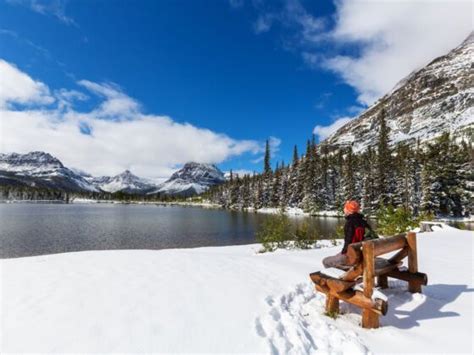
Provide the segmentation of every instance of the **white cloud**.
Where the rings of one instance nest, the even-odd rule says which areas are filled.
[[[264,15],[259,16],[255,23],[254,24],[254,29],[255,33],[259,34],[262,33],[267,32],[271,29],[272,23],[274,19],[272,15],[268,14],[264,14]]]
[[[241,8],[244,4],[244,0],[229,0],[229,3],[231,7],[237,9],[237,8]]]
[[[313,131],[313,133],[319,138],[319,142],[325,139],[335,132],[340,128],[352,120],[354,118],[346,117],[343,117],[339,118],[331,124],[327,126],[316,125]]]
[[[71,109],[75,101],[86,101],[89,97],[83,93],[76,90],[73,90],[61,89],[56,91],[55,91],[54,95],[58,101],[58,108],[61,109]]]
[[[218,133],[186,123],[178,123],[169,117],[143,114],[139,110],[139,104],[112,84],[98,84],[88,81],[81,81],[79,85],[104,98],[98,107],[88,112],[79,112],[66,105],[61,106],[61,100],[54,108],[50,106],[23,110],[14,110],[6,106],[0,109],[0,151],[5,152],[15,152],[24,153],[35,150],[46,151],[62,160],[65,165],[81,169],[96,175],[114,175],[126,169],[131,169],[136,174],[150,178],[161,178],[169,176],[176,167],[188,161],[194,161],[206,163],[220,163],[232,157],[247,153],[257,154],[262,152],[262,143],[251,140],[236,140],[224,134]],[[7,70],[20,72],[20,78],[30,84],[21,86],[27,88],[26,93],[18,89],[16,94],[7,97],[7,102],[38,103],[38,93],[30,88],[39,86],[28,76],[9,63],[3,62],[4,67],[11,66]],[[15,79],[19,75],[0,81],[0,94],[13,84],[9,81]],[[63,96],[84,99],[84,94],[58,90]],[[105,119],[104,114],[116,114],[116,119]],[[91,134],[81,134],[81,127],[90,129]],[[40,92],[49,90],[42,82]],[[122,115],[119,108],[126,110]]]
[[[257,34],[269,31],[275,22],[278,22],[287,28],[295,28],[299,33],[299,42],[304,43],[314,41],[316,38],[326,26],[326,20],[320,17],[316,17],[310,14],[301,4],[298,0],[285,0],[281,8],[275,8],[268,4],[254,0],[254,6],[260,13],[254,24],[254,29]]]
[[[337,73],[349,84],[354,87],[359,95],[358,100],[364,104],[370,104],[393,88],[405,76],[427,64],[436,57],[444,54],[462,42],[473,29],[472,15],[473,5],[471,1],[428,1],[424,0],[402,1],[378,1],[344,0],[337,2],[336,26],[329,35],[332,40],[339,44],[348,44],[360,46],[361,51],[359,56],[338,55],[327,59],[323,65]]]
[[[15,66],[10,64],[0,58],[0,108],[14,102],[16,103],[28,105],[35,104],[49,104],[55,101],[54,100],[47,86],[40,81],[36,81],[21,71]]]
[[[271,159],[272,157],[273,159],[279,150],[281,142],[281,139],[278,138],[271,135],[268,139],[270,151]],[[255,164],[262,162],[264,159],[264,155],[262,155],[250,161]]]
[[[50,15],[55,17],[64,24],[77,26],[76,22],[70,17],[65,15],[65,10],[66,0],[43,1],[45,0],[7,0],[7,2],[11,4],[23,6],[33,11],[43,15]]]
[[[304,62],[310,67],[316,69],[323,68],[334,72],[357,91],[359,103],[369,105],[388,92],[402,79],[413,71],[422,67],[435,58],[446,53],[461,43],[473,29],[473,3],[469,0],[335,0],[336,11],[332,18],[332,26],[328,18],[322,18],[308,12],[299,0],[285,0],[278,10],[268,11],[262,6],[255,7],[260,14],[254,28],[268,30],[270,25],[263,20],[271,13],[272,17],[271,27],[278,23],[286,30],[285,39],[285,47],[299,52]]]
[[[270,136],[268,140],[271,154],[276,154],[279,150],[280,145],[281,143],[281,139],[278,138],[273,136]]]
[[[112,83],[104,83],[100,84],[85,80],[81,80],[77,83],[90,91],[104,98],[106,98],[95,112],[98,116],[113,118],[127,118],[137,114],[140,110],[140,104],[135,100],[123,93],[120,87]]]

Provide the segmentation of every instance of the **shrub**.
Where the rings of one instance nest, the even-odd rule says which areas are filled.
[[[305,249],[313,247],[318,238],[318,232],[306,221],[293,227],[289,218],[282,211],[280,214],[267,217],[261,225],[256,235],[257,241],[262,244],[262,248],[261,253],[274,251],[278,248],[287,248],[291,247]]]
[[[343,239],[345,238],[344,225],[345,224],[340,224],[336,227],[335,234],[334,238]]]
[[[293,236],[294,244],[295,248],[307,249],[311,248],[314,244],[318,238],[317,239],[317,234],[315,230],[310,227],[308,222],[304,221],[302,224],[297,226]]]
[[[387,207],[382,207],[377,214],[377,229],[378,233],[384,236],[390,236],[405,232],[410,230],[419,226],[420,217],[416,218],[413,217],[411,211],[403,207],[394,208],[392,205]]]
[[[289,218],[285,214],[281,213],[274,216],[268,216],[261,225],[256,235],[257,241],[262,244],[263,248],[261,252],[273,251],[279,248],[286,248],[289,246],[289,242],[291,235],[291,224]]]
[[[463,230],[467,230],[468,228],[466,224],[467,223],[465,223],[461,221],[453,221],[453,222],[449,224],[454,228],[460,229]]]

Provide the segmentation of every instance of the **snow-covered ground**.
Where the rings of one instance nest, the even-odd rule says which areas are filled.
[[[308,216],[331,217],[343,217],[342,211],[318,211],[312,214],[304,211],[303,209],[296,207],[287,207],[283,210],[285,214],[291,216]],[[256,210],[252,208],[247,209],[250,211],[253,211],[258,213],[273,214],[278,214],[282,212],[282,208],[265,207],[267,208],[261,208]]]
[[[282,250],[269,254],[257,254],[258,245],[153,251],[141,250],[83,252],[14,259],[1,260],[1,307],[0,352],[222,352],[250,352],[284,354],[329,353],[473,353],[473,232],[459,231],[447,226],[435,232],[418,234],[419,270],[429,275],[429,285],[423,288],[423,294],[409,294],[404,282],[390,280],[390,289],[383,292],[388,296],[389,312],[381,321],[382,327],[375,330],[365,330],[359,327],[360,313],[355,309],[343,303],[344,314],[334,320],[324,315],[324,296],[315,292],[307,274],[320,269],[322,258],[339,251],[340,247],[317,248],[310,250]]]

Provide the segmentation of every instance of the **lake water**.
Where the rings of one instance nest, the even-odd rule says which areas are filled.
[[[255,243],[255,233],[259,225],[270,215],[194,207],[143,205],[82,204],[0,204],[0,258],[7,258],[89,250],[128,249],[159,249],[233,245]],[[300,217],[291,219],[297,224],[305,219],[309,221],[311,228],[317,229],[318,233],[323,238],[333,237],[338,224],[344,223],[342,219],[334,218],[307,218]]]

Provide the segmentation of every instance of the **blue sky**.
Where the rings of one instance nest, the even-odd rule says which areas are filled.
[[[189,158],[217,163],[223,170],[261,170],[261,147],[266,138],[272,137],[275,159],[289,161],[295,142],[302,149],[313,131],[322,138],[355,115],[389,89],[405,75],[458,44],[468,33],[472,25],[464,13],[472,4],[462,1],[457,7],[443,2],[427,10],[425,1],[412,5],[381,5],[342,1],[335,4],[331,1],[210,1],[80,1],[0,0],[0,59],[15,69],[15,75],[26,74],[35,84],[46,86],[44,96],[52,99],[33,103],[13,98],[3,99],[9,115],[18,110],[44,114],[45,110],[59,120],[73,120],[81,134],[95,138],[94,157],[87,157],[91,152],[81,148],[82,136],[69,152],[65,142],[31,144],[15,142],[4,139],[3,151],[49,149],[69,164],[96,173],[118,174],[122,168],[131,168],[149,177],[162,178]],[[131,150],[117,152],[117,161],[110,165],[103,162],[111,159],[112,143],[95,134],[104,120],[119,122],[151,119],[150,127],[130,128],[134,135],[122,140]],[[170,159],[160,158],[155,164],[153,153],[136,163],[132,158],[154,148],[153,139],[146,138],[147,144],[137,143],[141,138],[140,129],[154,129],[156,141],[166,140],[170,150],[157,143],[155,155],[167,155]],[[426,34],[426,26],[435,25],[447,11],[454,17],[447,25],[448,35]],[[410,58],[387,68],[394,51],[401,56],[410,53]],[[153,116],[166,117],[168,130],[153,126]],[[415,19],[417,13],[432,13],[430,23],[421,25]],[[112,103],[126,106],[124,112],[104,112]],[[365,16],[369,9],[388,21],[373,21]],[[203,150],[201,155],[186,154],[186,142],[195,140],[197,145],[188,147],[190,151]],[[208,146],[217,140],[225,146],[221,155]],[[400,25],[408,26],[413,35],[403,34]],[[409,45],[415,41],[423,41],[415,52]],[[395,11],[401,12],[395,21],[388,19]],[[177,143],[163,136],[177,134]],[[115,126],[110,124],[101,129],[113,131]],[[202,138],[212,132],[210,140]]]

